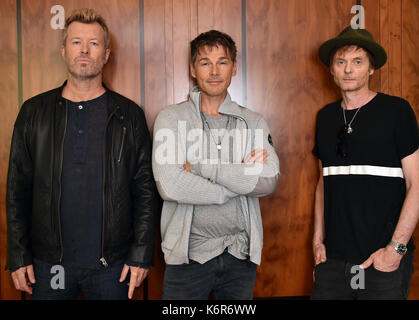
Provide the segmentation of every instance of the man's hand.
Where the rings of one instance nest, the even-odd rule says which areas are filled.
[[[184,167],[184,170],[190,173],[191,173],[191,166],[190,162],[186,162],[183,167]]]
[[[318,264],[326,262],[327,258],[326,253],[326,248],[324,244],[322,243],[313,243],[313,249],[314,263],[316,267]],[[313,283],[315,280],[315,272],[313,269]]]
[[[33,269],[33,265],[27,265],[29,266],[22,267],[17,270],[16,271],[11,273],[11,275],[15,288],[18,290],[24,291],[30,294],[32,294],[32,290],[31,285],[32,284],[36,283]]]
[[[326,253],[326,248],[324,244],[323,243],[319,243],[317,244],[313,244],[313,248],[314,262],[315,266],[321,263],[327,262],[325,261],[327,260]]]
[[[384,248],[382,248],[371,254],[369,258],[360,265],[360,269],[366,269],[372,265],[376,270],[384,272],[391,272],[397,270],[399,266],[401,259],[403,256],[397,253],[392,247],[388,245]]]
[[[255,163],[257,162],[262,163],[266,163],[267,157],[268,157],[268,153],[266,149],[255,149],[247,156],[244,162],[247,163]]]
[[[120,280],[118,281],[122,282],[124,281],[128,273],[129,270],[130,272],[130,278],[128,296],[129,299],[132,299],[133,294],[136,287],[139,287],[147,275],[149,270],[137,267],[129,266],[125,264],[124,263],[123,271],[122,269]]]

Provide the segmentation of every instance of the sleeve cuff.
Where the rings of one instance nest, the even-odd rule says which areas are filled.
[[[125,261],[125,264],[129,266],[142,268],[145,269],[151,269],[152,266],[150,265],[138,262],[130,261],[132,260],[129,260]]]

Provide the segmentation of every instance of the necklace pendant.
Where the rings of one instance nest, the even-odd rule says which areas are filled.
[[[216,146],[218,150],[221,150],[222,146],[221,148],[221,144],[217,144]]]
[[[353,130],[351,126],[349,124],[347,127],[347,133],[350,134],[354,131]]]

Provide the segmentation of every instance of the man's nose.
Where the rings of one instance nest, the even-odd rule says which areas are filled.
[[[87,43],[82,43],[81,48],[81,52],[85,54],[88,54],[89,52],[89,48]]]
[[[351,73],[352,71],[352,65],[351,63],[347,63],[345,66],[344,71],[346,73]]]
[[[215,63],[210,69],[210,74],[213,75],[219,75],[219,69],[217,65]]]

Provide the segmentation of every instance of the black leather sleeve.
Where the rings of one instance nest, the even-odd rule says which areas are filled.
[[[155,227],[154,223],[155,219],[156,204],[156,196],[157,192],[152,172],[151,157],[151,139],[143,110],[138,108],[135,118],[135,124],[136,168],[134,176],[132,178],[131,197],[133,201],[132,208],[132,212],[134,224],[134,242],[131,247],[128,254],[128,260],[142,263],[148,265],[153,265],[154,259],[154,241]]]
[[[30,150],[31,112],[31,106],[28,104],[24,104],[19,113],[15,123],[11,145],[7,182],[6,202],[7,222],[7,254],[6,269],[14,270],[27,265],[32,264],[32,258],[29,246],[29,236],[31,219],[33,174],[31,154]]]

